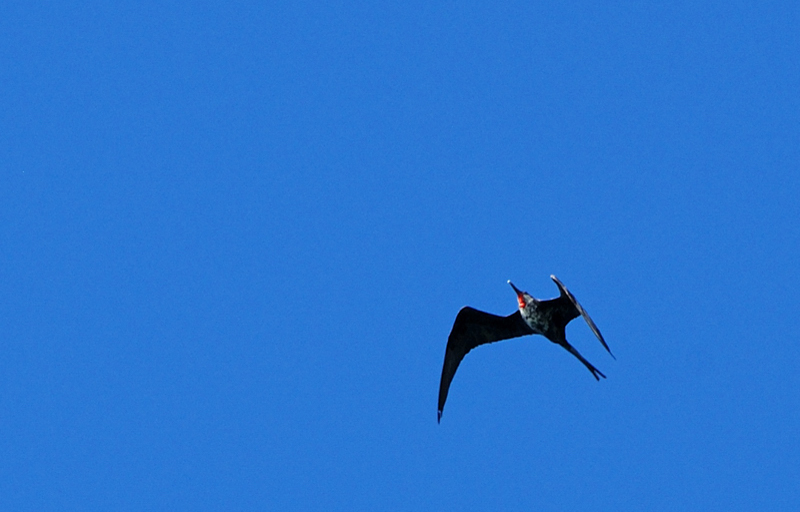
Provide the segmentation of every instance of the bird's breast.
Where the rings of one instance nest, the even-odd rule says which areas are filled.
[[[527,307],[520,309],[521,316],[528,326],[537,334],[542,334],[548,331],[549,322],[549,318],[541,311],[534,306],[530,305]]]

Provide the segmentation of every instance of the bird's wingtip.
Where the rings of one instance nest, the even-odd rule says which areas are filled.
[[[439,424],[441,419],[442,414],[442,410],[438,410],[437,413],[437,424]]]

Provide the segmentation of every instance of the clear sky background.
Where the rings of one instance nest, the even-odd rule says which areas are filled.
[[[0,510],[521,510],[800,510],[800,323],[797,317],[800,245],[800,8],[798,2],[504,2],[409,2],[5,2],[0,25]],[[436,422],[436,399],[446,340],[456,314],[464,304],[505,316],[517,307],[508,279],[541,299],[558,295],[549,275],[556,274],[591,313],[618,359],[609,357],[582,321],[569,324],[568,339],[609,378],[597,383],[579,361],[539,336],[479,348],[467,356],[455,377],[441,425]]]

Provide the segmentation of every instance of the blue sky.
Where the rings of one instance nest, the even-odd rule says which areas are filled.
[[[800,7],[792,2],[672,2],[665,7],[633,2],[410,3],[314,3],[10,2],[0,20],[0,327],[0,509],[15,510],[796,510],[800,505],[800,323],[797,319],[800,243]],[[462,305],[507,315],[517,306],[508,279],[541,299],[558,295],[549,275],[556,274],[591,313],[617,357],[614,362],[581,321],[570,324],[567,338],[609,378],[598,383],[569,353],[537,336],[479,348],[467,356],[455,377],[441,425],[436,422],[436,398],[447,336]]]

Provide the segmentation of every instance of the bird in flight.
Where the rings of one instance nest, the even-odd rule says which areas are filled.
[[[550,275],[560,291],[560,296],[549,300],[539,300],[508,282],[517,295],[519,309],[512,314],[504,317],[480,311],[468,306],[462,308],[458,313],[448,339],[440,383],[437,421],[440,421],[451,383],[460,363],[469,351],[481,345],[512,338],[533,334],[539,334],[564,348],[584,364],[598,381],[606,376],[590,363],[567,341],[565,330],[568,323],[579,316],[583,317],[593,332],[611,356],[615,359],[599,330],[593,321],[571,293],[555,276]]]

